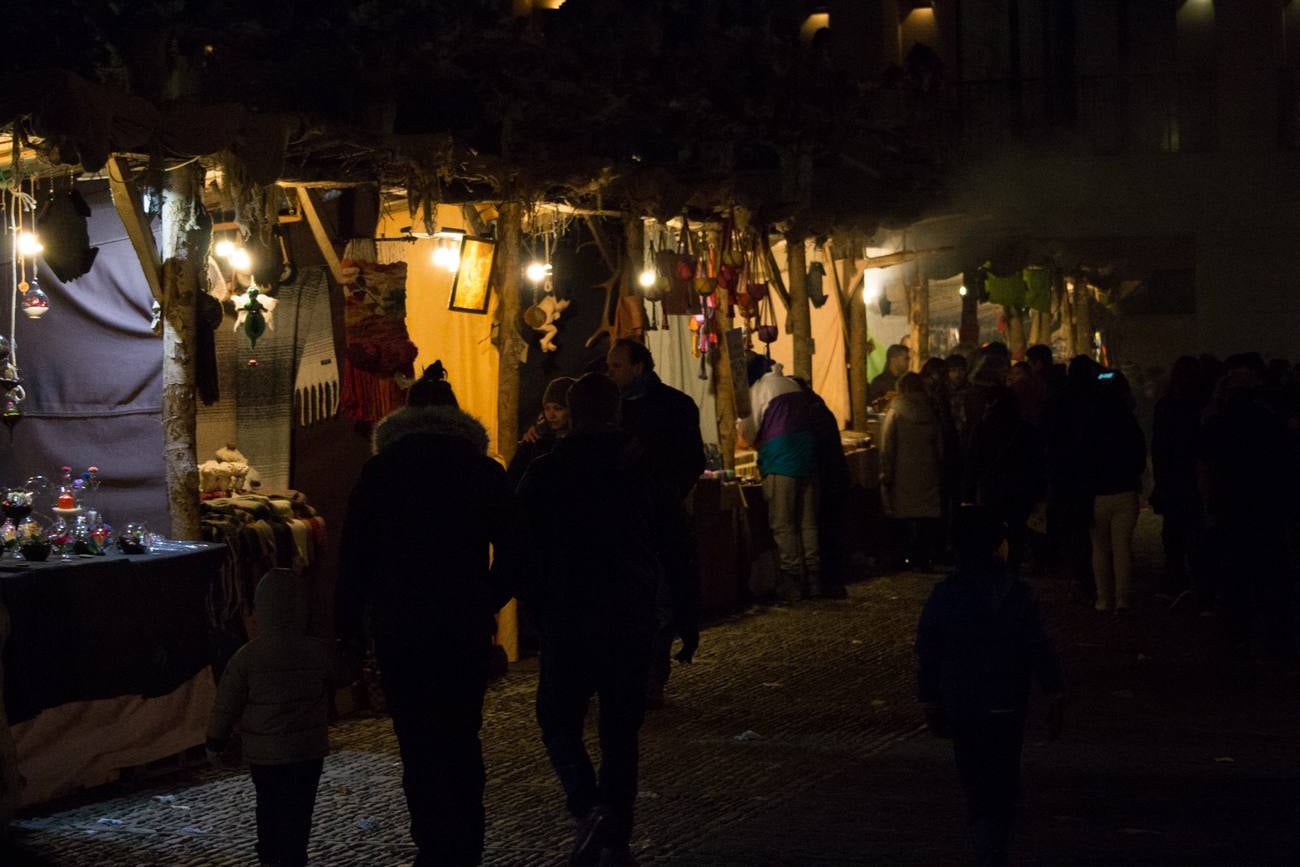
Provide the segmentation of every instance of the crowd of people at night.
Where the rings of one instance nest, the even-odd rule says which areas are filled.
[[[494,615],[512,597],[519,599],[521,627],[540,652],[536,708],[540,736],[576,826],[571,865],[634,865],[630,846],[638,779],[638,736],[646,712],[662,705],[673,658],[688,664],[699,646],[700,587],[688,498],[706,464],[697,408],[691,398],[662,382],[643,343],[619,339],[595,371],[550,382],[539,415],[507,468],[489,456],[487,431],[461,408],[439,364],[411,387],[407,406],[385,418],[373,432],[373,454],[352,494],[342,538],[335,632],[353,671],[366,645],[372,645],[400,752],[417,864],[475,865],[484,854],[486,774],[479,737],[485,690],[499,662]],[[1153,414],[1149,448],[1127,377],[1084,356],[1057,364],[1047,346],[1034,346],[1017,362],[1001,343],[970,354],[928,359],[914,373],[908,348],[894,346],[868,397],[884,413],[878,446],[888,569],[949,572],[927,601],[917,631],[920,700],[932,732],[951,738],[980,863],[1005,863],[1018,792],[1020,755],[1033,681],[1049,696],[1049,731],[1060,732],[1065,679],[1034,596],[1021,576],[1055,574],[1069,580],[1076,599],[1114,617],[1147,602],[1134,580],[1133,540],[1144,493],[1163,520],[1167,564],[1153,599],[1222,618],[1225,653],[1243,653],[1258,634],[1262,650],[1287,661],[1295,654],[1289,557],[1296,540],[1295,485],[1300,464],[1300,370],[1253,355],[1178,360]],[[755,602],[774,605],[845,596],[853,529],[844,519],[849,475],[836,417],[812,388],[760,355],[748,357],[751,410],[736,422],[737,443],[755,449],[777,566],[774,586],[754,589]],[[263,864],[305,865],[312,807],[325,753],[326,693],[285,686],[328,679],[329,660],[301,643],[302,618],[284,577],[272,573],[258,591],[277,623],[237,655],[222,686],[209,746],[216,754],[239,718],[258,796],[258,853]],[[583,743],[584,721],[592,698],[599,701],[599,768]]]
[[[1031,346],[1023,361],[1013,361],[1004,344],[989,344],[973,355],[929,359],[912,374],[907,346],[890,347],[887,358],[897,367],[882,374],[873,393],[887,406],[881,448],[884,501],[897,526],[904,566],[925,570],[935,563],[954,566],[950,577],[935,588],[923,611],[917,634],[920,695],[932,733],[951,738],[979,864],[1006,864],[1019,788],[1019,769],[1031,680],[1048,696],[1050,737],[1060,732],[1065,680],[1023,573],[1054,574],[1071,582],[1073,598],[1105,616],[1123,616],[1145,601],[1134,577],[1134,537],[1144,496],[1163,521],[1164,566],[1149,601],[1220,618],[1224,659],[1246,660],[1257,650],[1280,666],[1294,666],[1297,653],[1294,606],[1300,455],[1300,368],[1253,354],[1178,359],[1151,415],[1150,446],[1138,416],[1138,402],[1125,374],[1081,355],[1059,365],[1046,345]]]

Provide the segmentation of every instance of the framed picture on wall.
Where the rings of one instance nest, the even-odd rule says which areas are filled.
[[[489,306],[492,271],[495,252],[495,243],[492,239],[469,236],[464,236],[461,245],[459,267],[454,277],[449,303],[449,310],[469,313],[486,314]]]

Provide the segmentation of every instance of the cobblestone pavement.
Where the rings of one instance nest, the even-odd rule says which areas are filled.
[[[919,608],[936,576],[895,574],[854,585],[850,599],[749,613],[707,629],[696,664],[675,668],[668,707],[651,715],[643,732],[643,768],[635,849],[642,863],[714,865],[960,864],[965,856],[961,808],[947,744],[924,736],[913,700],[912,635]],[[1219,664],[1214,620],[1152,603],[1124,617],[1100,615],[1071,601],[1065,583],[1047,578],[1036,584],[1063,652],[1073,695],[1068,734],[1056,744],[1043,743],[1039,726],[1030,730],[1025,749],[1026,806],[1016,854],[1023,864],[1297,864],[1300,792],[1297,780],[1297,686],[1295,676],[1250,662]],[[247,775],[204,770],[145,785],[111,787],[18,821],[19,852],[8,863],[75,865],[232,865],[253,863],[253,789]],[[489,691],[483,731],[489,769],[487,865],[562,864],[572,833],[532,719],[535,670],[525,663]],[[335,725],[316,810],[311,855],[318,865],[394,865],[411,860],[395,741],[387,718],[360,718]],[[1150,518],[1144,518],[1144,539],[1152,539]]]

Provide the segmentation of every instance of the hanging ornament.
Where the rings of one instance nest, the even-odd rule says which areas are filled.
[[[21,381],[18,369],[11,360],[6,359],[3,363],[0,363],[0,391],[8,391],[19,386]]]
[[[49,309],[50,305],[49,298],[40,287],[34,276],[26,290],[22,292],[21,306],[24,314],[31,319],[40,319]],[[20,285],[20,291],[22,291],[22,285]]]
[[[255,284],[249,287],[245,293],[232,296],[231,300],[237,312],[237,316],[233,330],[238,331],[242,327],[251,344],[254,348],[258,340],[268,328],[274,329],[272,318],[277,300],[262,293]]]
[[[808,296],[814,308],[819,309],[825,304],[828,298],[824,290],[824,283],[825,269],[821,261],[813,261],[809,266],[806,278],[806,283]]]
[[[14,427],[22,416],[22,405],[25,399],[25,391],[21,386],[17,386],[5,392],[3,399],[3,408],[0,412],[0,418],[9,430],[12,441]]]

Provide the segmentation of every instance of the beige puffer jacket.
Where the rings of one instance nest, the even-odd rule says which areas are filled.
[[[240,724],[244,756],[251,765],[285,764],[324,757],[328,752],[328,690],[331,677],[331,656],[324,642],[306,634],[308,615],[307,584],[289,569],[275,569],[264,575],[257,587],[254,602],[259,634],[233,656],[223,675],[208,729],[208,747],[222,752],[237,719]]]

